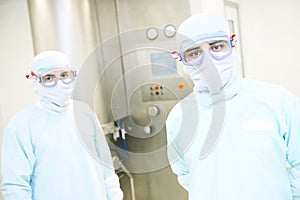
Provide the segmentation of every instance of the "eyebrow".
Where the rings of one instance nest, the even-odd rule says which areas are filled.
[[[46,75],[42,75],[45,76],[55,76],[55,74],[44,74]]]
[[[222,42],[227,42],[224,40],[218,40],[214,41],[208,41],[209,46],[210,45],[212,45]],[[196,48],[192,48],[185,51],[185,53],[189,53],[189,52],[197,49],[200,47],[194,47]]]
[[[192,48],[185,51],[185,53],[190,53],[188,52],[201,48],[199,47],[194,47],[196,48]]]
[[[42,76],[56,76],[55,73],[48,73],[44,75]],[[67,73],[69,73],[69,71],[67,70],[65,71],[61,71],[63,72],[59,73],[59,75]]]
[[[208,42],[209,45],[213,45],[221,42],[225,42],[225,40],[218,40],[214,41]]]

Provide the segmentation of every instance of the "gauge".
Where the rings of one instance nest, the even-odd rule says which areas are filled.
[[[170,24],[169,24],[165,26],[164,29],[164,35],[169,38],[174,37],[176,33],[176,27],[174,25]]]
[[[149,40],[155,40],[158,36],[158,31],[155,27],[151,27],[146,30],[146,35]]]

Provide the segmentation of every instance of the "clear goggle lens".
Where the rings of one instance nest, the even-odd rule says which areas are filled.
[[[64,84],[68,84],[72,83],[75,79],[76,75],[76,71],[71,70],[67,70],[67,71],[60,72],[59,74],[55,73],[46,73],[46,74],[39,77],[40,81],[41,84],[46,87],[53,87],[57,84],[58,80],[61,80]]]
[[[194,47],[190,48],[181,54],[182,60],[183,61],[185,65],[195,66],[196,65],[200,65],[205,51],[206,52],[214,59],[219,60],[220,60],[228,56],[232,51],[232,49],[230,43],[226,40],[220,40],[216,41],[210,41],[202,43]]]

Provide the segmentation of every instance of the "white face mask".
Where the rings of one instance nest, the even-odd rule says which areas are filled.
[[[234,51],[232,51],[232,53],[226,57],[220,60],[215,60],[207,53],[206,52],[203,58],[203,62],[200,65],[196,66],[185,66],[183,67],[183,71],[189,75],[193,81],[194,83],[194,90],[202,92],[212,92],[208,90],[210,89],[208,88],[214,88],[214,93],[218,93],[219,92],[228,85],[230,84],[230,82],[234,80],[236,76],[239,76],[238,67],[240,63],[240,58],[238,54]],[[203,72],[206,66],[203,66],[207,63],[212,62],[214,64],[216,71],[219,74],[212,74],[212,76],[208,77],[204,77]],[[215,80],[209,80],[212,79],[218,79],[221,81]],[[207,60],[205,59],[210,59],[210,61],[206,62]],[[213,66],[208,66],[211,67]]]
[[[59,80],[56,86],[54,87],[45,87],[38,83],[37,92],[37,93],[39,97],[41,106],[49,110],[51,110],[57,112],[61,112],[67,109],[68,106],[70,102],[73,90],[73,83],[69,84],[66,84]]]

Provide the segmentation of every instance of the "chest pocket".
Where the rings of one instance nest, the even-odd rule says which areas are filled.
[[[244,121],[243,126],[244,131],[255,132],[271,132],[275,131],[275,126],[274,122],[270,121],[254,120],[256,121]]]
[[[252,153],[256,152],[257,154],[255,155],[266,156],[267,158],[280,156],[281,154],[280,159],[284,159],[286,151],[286,146],[283,137],[281,137],[278,128],[274,122],[270,120],[249,120],[243,122],[243,136],[248,141],[245,141],[245,147],[248,147],[248,150],[252,150]]]

